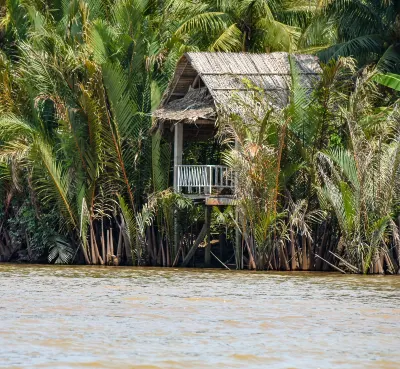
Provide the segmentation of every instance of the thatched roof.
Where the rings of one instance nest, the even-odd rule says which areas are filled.
[[[250,102],[255,91],[248,87],[248,82],[263,89],[268,94],[272,104],[278,107],[283,107],[287,104],[288,100],[291,77],[289,54],[284,52],[265,54],[237,53],[223,53],[197,52],[195,53],[186,53],[178,63],[174,77],[168,89],[158,110],[153,113],[157,123],[164,122],[182,122],[186,124],[214,124],[217,113],[221,110],[240,114],[242,108],[233,101],[238,99]],[[292,55],[304,87],[311,88],[321,71],[317,57],[309,55]]]
[[[195,121],[199,119],[211,120],[216,118],[216,113],[212,96],[208,93],[208,89],[206,87],[195,89],[189,86],[189,90],[183,98],[174,100],[169,103],[165,106],[162,106],[154,112],[153,116],[160,119],[176,121],[182,121],[186,120],[191,121]]]

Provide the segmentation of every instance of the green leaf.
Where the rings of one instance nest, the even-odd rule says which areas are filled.
[[[64,238],[60,237],[55,237],[53,245],[49,249],[48,259],[49,263],[62,264],[67,264],[71,262],[73,258],[74,254],[74,250],[70,245]]]
[[[354,218],[356,214],[356,213],[353,194],[351,189],[349,185],[348,184],[344,182],[340,182],[340,191],[342,196],[343,204],[343,208],[346,221],[349,229],[353,228],[354,222]]]
[[[378,74],[373,77],[373,80],[378,83],[385,86],[400,92],[400,75],[391,73],[387,73],[389,74]]]

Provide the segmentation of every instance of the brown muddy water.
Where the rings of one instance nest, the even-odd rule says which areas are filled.
[[[199,270],[76,267],[0,265],[0,368],[145,368],[149,369],[164,368],[358,368],[400,368],[400,277],[371,277],[310,273],[260,273]]]

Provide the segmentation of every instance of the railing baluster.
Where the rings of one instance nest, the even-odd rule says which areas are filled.
[[[181,169],[183,168],[179,167],[178,168],[177,178],[178,186],[178,193],[182,192],[181,181]]]
[[[220,192],[224,188],[235,189],[235,176],[232,169],[224,166],[216,165],[179,165],[174,168],[177,170],[177,189],[178,193],[189,193],[187,194],[197,193],[200,195],[211,195],[213,188],[217,188]]]

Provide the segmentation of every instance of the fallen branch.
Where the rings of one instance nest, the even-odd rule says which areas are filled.
[[[211,255],[215,257],[226,269],[231,270],[228,266],[221,261],[212,251],[210,251]]]
[[[181,265],[181,267],[186,267],[195,253],[198,247],[203,240],[207,232],[207,224],[204,224],[195,242],[191,248],[183,261]]]
[[[329,265],[343,274],[346,274],[346,272],[338,267],[332,264],[317,254],[314,255],[319,258],[323,261]]]
[[[345,265],[346,266],[354,272],[356,273],[360,273],[359,269],[356,267],[349,263],[338,255],[334,253],[331,251],[329,251],[332,255],[344,263]]]

